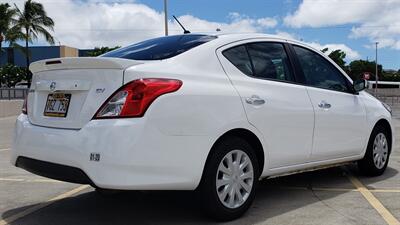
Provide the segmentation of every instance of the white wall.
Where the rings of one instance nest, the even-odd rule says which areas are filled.
[[[0,100],[0,117],[14,116],[20,114],[21,112],[22,107],[23,103],[23,100]]]

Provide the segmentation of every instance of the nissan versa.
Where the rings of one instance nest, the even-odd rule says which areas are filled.
[[[262,178],[273,177],[356,161],[360,171],[371,176],[381,175],[387,167],[394,139],[390,108],[364,91],[367,85],[365,80],[353,81],[330,59],[320,52],[300,42],[261,34],[222,34],[218,35],[186,34],[152,39],[115,50],[95,58],[63,58],[40,61],[31,64],[30,69],[33,73],[32,84],[21,115],[17,118],[11,163],[39,175],[69,182],[89,184],[99,190],[109,189],[120,190],[195,190],[206,212],[218,220],[230,220],[241,216],[250,206],[255,196],[257,182]]]

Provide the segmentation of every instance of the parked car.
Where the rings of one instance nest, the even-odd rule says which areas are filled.
[[[259,179],[299,172],[356,161],[362,173],[374,176],[382,174],[386,169],[394,139],[390,108],[363,90],[367,86],[364,80],[353,81],[331,60],[319,51],[297,41],[261,34],[221,34],[217,35],[187,34],[152,39],[125,47],[94,58],[63,58],[39,61],[31,64],[30,69],[33,73],[33,80],[23,112],[17,119],[11,163],[38,175],[74,183],[90,184],[98,190],[110,189],[119,190],[194,190],[201,196],[198,200],[208,214],[219,220],[231,220],[240,216],[251,206]]]
[[[14,87],[15,88],[29,88],[29,83],[27,82],[21,82],[17,83]]]

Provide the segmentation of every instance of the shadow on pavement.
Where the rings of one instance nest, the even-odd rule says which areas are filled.
[[[109,196],[102,196],[91,190],[88,192],[55,202],[51,205],[18,220],[11,224],[49,225],[58,224],[70,225],[75,224],[94,224],[98,225],[107,224],[215,224],[215,222],[202,214],[192,191],[135,191],[123,192]],[[230,224],[253,224],[303,207],[321,201],[346,193],[339,191],[318,195],[310,188],[320,187],[339,188],[354,188],[345,175],[348,170],[357,173],[353,165],[345,168],[333,168],[262,181],[259,186],[255,202],[246,214],[240,219],[230,222]],[[378,179],[387,179],[395,175],[399,172],[392,168],[388,168],[387,172]],[[21,209],[17,208],[5,212],[2,217],[7,218]],[[289,187],[299,187],[299,189],[293,189]],[[300,189],[308,186],[309,189]]]

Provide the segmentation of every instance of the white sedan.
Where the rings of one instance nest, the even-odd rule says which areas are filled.
[[[363,90],[367,86],[364,80],[353,81],[334,62],[317,50],[297,41],[261,34],[223,34],[217,35],[187,34],[151,39],[116,50],[95,58],[62,58],[39,61],[29,65],[33,75],[32,84],[21,115],[17,118],[11,163],[39,175],[69,182],[89,184],[98,189],[131,190],[196,190],[207,213],[219,220],[229,220],[239,217],[249,208],[254,198],[258,179],[272,177],[350,162],[357,162],[360,170],[367,175],[381,175],[386,169],[394,139],[390,108]]]

